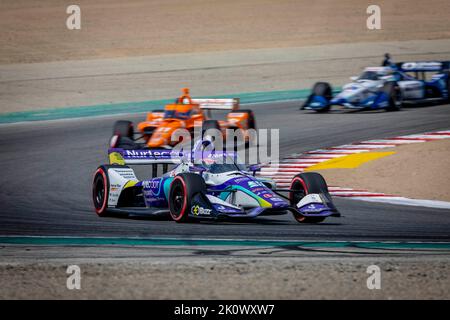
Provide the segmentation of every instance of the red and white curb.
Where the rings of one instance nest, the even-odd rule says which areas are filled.
[[[280,188],[289,188],[292,179],[295,175],[316,164],[333,159],[353,154],[387,148],[392,148],[401,145],[446,139],[450,138],[450,130],[439,131],[401,136],[396,136],[391,138],[362,141],[330,148],[314,150],[300,154],[295,154],[285,157],[277,163],[269,164],[262,167],[259,176],[273,179]],[[329,186],[330,193],[334,196],[374,202],[385,202],[387,203],[450,209],[450,202],[431,200],[426,200],[412,199],[388,194],[371,192],[367,190],[358,190],[349,188],[335,187]]]

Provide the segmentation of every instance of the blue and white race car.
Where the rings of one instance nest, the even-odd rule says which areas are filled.
[[[449,101],[450,80],[449,75],[449,61],[431,62],[405,62],[379,67],[367,67],[359,77],[351,77],[352,82],[344,85],[341,91],[334,96],[331,84],[324,82],[317,82],[313,87],[312,92],[300,109],[313,110],[320,112],[328,112],[333,105],[339,105],[351,109],[364,109],[368,110],[383,109],[390,111],[395,111],[400,109],[404,102],[423,102],[435,100]]]
[[[177,222],[185,222],[194,218],[252,218],[263,215],[279,215],[291,212],[299,223],[319,223],[329,216],[341,216],[333,203],[324,179],[320,174],[311,172],[298,174],[293,178],[289,189],[277,189],[274,180],[254,177],[259,166],[246,167],[238,163],[236,152],[214,151],[205,151],[204,146],[211,142],[199,140],[191,151],[185,153],[168,149],[156,150],[139,149],[135,150],[109,149],[110,164],[99,166],[94,175],[92,190],[93,203],[96,213],[100,216],[115,214],[138,215],[167,215]],[[151,165],[155,174],[157,165],[163,165],[167,171],[161,176],[138,181],[133,169],[127,165]],[[169,164],[176,165],[171,171],[167,170]]]

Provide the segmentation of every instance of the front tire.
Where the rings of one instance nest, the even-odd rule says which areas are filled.
[[[315,109],[316,112],[321,113],[328,112],[332,106],[329,104],[333,97],[332,94],[332,89],[331,85],[327,82],[316,82],[313,87],[312,89],[312,93],[309,95],[307,99],[300,108],[300,110],[304,110],[311,102],[314,96],[322,96],[328,103],[328,105],[320,109]]]
[[[295,191],[289,192],[289,197],[291,206],[296,206],[299,201],[308,194],[314,193],[323,194],[329,197],[328,187],[325,180],[321,174],[313,172],[307,172],[305,173],[297,174],[293,179],[291,183],[290,189]],[[300,223],[319,223],[324,221],[325,217],[304,217],[298,213],[294,213],[294,218]]]
[[[189,213],[191,209],[193,197],[200,193],[206,194],[206,185],[204,179],[200,175],[192,173],[181,173],[176,176],[170,185],[169,198],[169,205],[170,215],[173,220],[180,223],[189,221]]]
[[[108,170],[107,166],[100,166],[94,174],[92,189],[92,195],[94,206],[95,211],[98,216],[103,217],[108,215],[107,205],[109,192],[109,187]]]

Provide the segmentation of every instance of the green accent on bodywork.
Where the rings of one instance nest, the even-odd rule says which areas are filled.
[[[100,104],[88,106],[79,106],[56,108],[52,108],[41,110],[16,112],[0,114],[0,123],[11,123],[27,121],[33,121],[52,120],[72,118],[87,117],[106,115],[111,115],[129,113],[141,113],[163,108],[166,104],[173,103],[174,99],[151,100],[147,101]],[[244,93],[228,94],[217,96],[207,96],[201,98],[240,98],[240,104],[263,103],[279,101],[299,100],[304,99],[310,94],[310,89],[302,89],[298,90],[291,90],[264,92]]]
[[[170,185],[174,178],[172,177],[170,177],[165,180],[163,185],[163,189],[166,199],[170,198],[169,197]]]
[[[5,236],[0,238],[0,244],[27,245],[59,245],[63,246],[72,245],[119,245],[142,246],[248,246],[271,247],[289,246],[319,248],[355,248],[378,249],[421,249],[450,250],[450,242],[397,242],[357,241],[314,241],[288,240],[284,241],[264,240],[237,240],[215,239],[187,239],[153,238],[117,238],[73,237],[58,237],[44,236],[40,237],[28,236]]]
[[[226,189],[222,190],[218,197],[219,197],[221,200],[226,201],[227,198],[230,194],[234,188],[232,187],[227,187]]]

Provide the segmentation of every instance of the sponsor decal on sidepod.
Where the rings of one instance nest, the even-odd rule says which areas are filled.
[[[196,205],[191,208],[191,212],[192,214],[197,216],[200,215],[210,215],[212,210],[211,209],[207,209],[199,206],[200,205]]]

